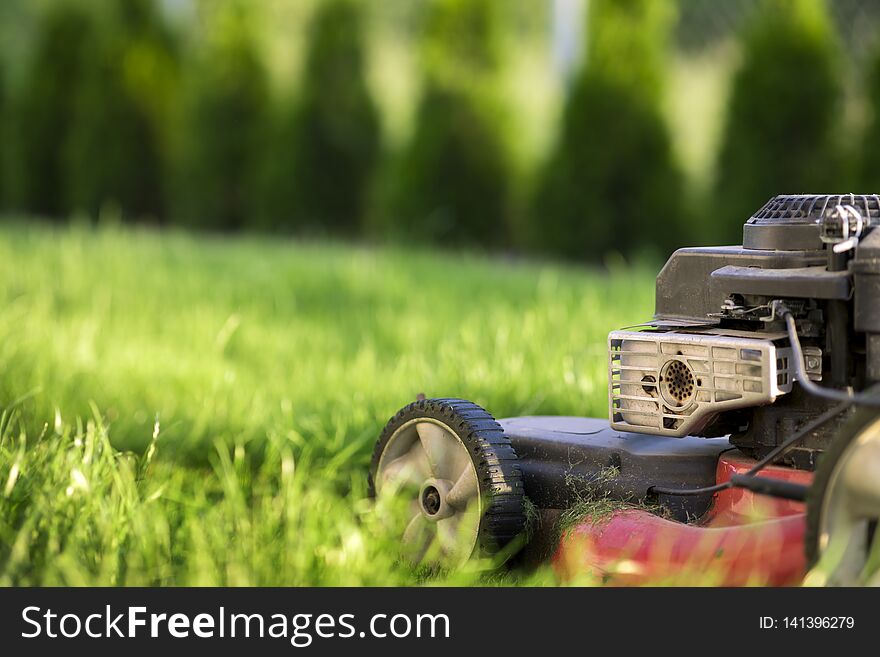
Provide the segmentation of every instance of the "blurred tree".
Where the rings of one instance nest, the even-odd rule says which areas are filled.
[[[741,225],[771,196],[784,193],[827,192],[850,187],[848,177],[841,169],[842,162],[836,138],[841,115],[842,85],[834,32],[823,0],[764,0],[743,35],[743,61],[734,78],[716,174],[715,201],[711,205],[712,239],[737,243],[741,240]]]
[[[320,3],[312,22],[301,90],[275,140],[267,177],[270,184],[264,196],[268,201],[267,223],[274,227],[307,227],[321,231],[351,234],[359,233],[367,206],[368,196],[381,151],[380,119],[365,80],[362,0],[325,0]]]
[[[16,165],[12,182],[15,206],[19,209],[48,216],[61,217],[69,211],[64,175],[64,154],[74,120],[74,109],[83,75],[88,66],[87,55],[96,35],[93,18],[79,1],[59,0],[48,5],[39,20],[33,54],[26,67],[23,86],[15,107]]]
[[[0,62],[0,212],[5,211],[7,207],[8,200],[7,196],[9,187],[8,182],[8,166],[10,162],[9,144],[10,146],[8,125],[9,123],[6,82],[6,74],[4,62]]]
[[[502,53],[497,14],[499,7],[497,0],[433,0],[428,8],[422,57],[424,75],[422,95],[416,110],[414,132],[397,165],[391,203],[388,215],[392,230],[410,238],[428,239],[447,244],[501,245],[507,240],[510,221],[510,160],[501,128],[505,120],[496,84]]]
[[[176,87],[177,69],[177,48],[172,34],[165,24],[155,0],[114,0],[104,6],[100,34],[90,45],[89,66],[76,93],[75,118],[66,153],[68,199],[74,208],[96,214],[105,203],[115,203],[126,217],[161,217],[166,209],[163,180],[167,163],[168,127]]]
[[[269,95],[267,75],[255,42],[251,17],[246,3],[225,3],[213,6],[205,18],[206,30],[198,44],[197,53],[190,67],[180,135],[179,168],[175,177],[175,218],[190,225],[226,229],[248,228],[253,222],[253,212],[256,201],[256,174],[262,167]]]
[[[859,151],[855,159],[859,162],[858,183],[858,192],[872,192],[880,189],[880,165],[874,147],[880,148],[880,47],[877,47],[867,68],[867,78],[865,86],[869,108],[870,117],[863,138],[858,144]]]
[[[676,230],[684,225],[683,179],[675,160],[670,137],[662,112],[667,39],[671,23],[670,4],[654,0],[593,0],[589,8],[586,62],[575,82],[565,107],[559,139],[538,182],[527,234],[531,246],[537,250],[577,259],[596,259],[612,248],[628,254],[650,252],[666,255],[681,239]]]

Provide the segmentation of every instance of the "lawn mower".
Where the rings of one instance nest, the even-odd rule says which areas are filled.
[[[417,399],[391,418],[376,444],[369,474],[371,493],[405,500],[409,512],[401,536],[406,555],[418,563],[451,565],[514,552],[548,557],[561,577],[572,578],[586,572],[615,584],[707,581],[720,585],[795,585],[805,580],[831,585],[880,584],[880,546],[873,546],[880,507],[880,232],[880,196],[850,195],[785,195],[772,198],[743,224],[743,245],[678,249],[656,278],[655,315],[642,325],[612,331],[608,337],[608,420],[577,417],[516,417],[497,421],[479,405],[460,399]]]

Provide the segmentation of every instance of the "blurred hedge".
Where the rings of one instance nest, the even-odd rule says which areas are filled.
[[[673,0],[590,0],[582,65],[566,89],[556,139],[541,163],[512,129],[535,109],[513,107],[515,66],[522,61],[516,39],[542,15],[551,24],[550,8],[496,0],[425,0],[376,5],[365,0],[318,0],[302,5],[224,0],[165,3],[160,0],[61,0],[28,5],[12,0],[18,8],[3,15],[37,17],[34,32],[19,40],[7,86],[0,78],[0,159],[10,164],[0,179],[0,207],[61,219],[80,209],[94,216],[106,207],[118,207],[123,217],[223,230],[259,229],[360,238],[364,233],[437,245],[510,249],[594,261],[611,249],[630,256],[664,254],[682,242],[738,242],[743,221],[772,194],[865,187],[880,183],[880,167],[871,155],[880,138],[880,49],[863,88],[853,84],[853,99],[866,99],[872,118],[861,136],[844,114],[843,67],[834,26],[823,0],[755,0],[754,11],[740,37],[741,61],[734,76],[711,188],[704,198],[682,174],[664,114],[668,101],[669,35],[675,20]],[[418,72],[411,126],[409,108],[393,116],[411,131],[390,144],[367,80],[385,80],[388,53],[374,24],[381,18],[405,35],[390,50],[408,44]],[[268,68],[266,34],[287,28],[265,22],[307,19],[303,60],[288,60],[301,75],[278,84]],[[382,97],[383,109],[399,102]],[[698,214],[699,201],[712,210]]]
[[[4,62],[0,61],[0,212],[9,209],[9,171],[11,164],[10,142],[9,119],[6,72]]]
[[[66,157],[75,120],[79,87],[90,65],[91,48],[99,35],[93,18],[86,6],[73,0],[59,0],[50,4],[41,17],[32,54],[14,111],[15,157],[16,163],[12,183],[13,204],[16,209],[61,219],[70,211]]]
[[[864,86],[867,94],[869,119],[863,139],[859,144],[859,149],[853,158],[858,164],[858,174],[859,191],[869,192],[880,190],[880,159],[877,155],[880,144],[880,43],[878,43],[869,63]]]
[[[686,227],[684,186],[661,110],[663,96],[667,38],[671,18],[668,6],[653,0],[594,0],[591,4],[586,60],[567,101],[557,144],[541,177],[529,221],[530,243],[543,252],[579,259],[596,259],[612,248],[627,254],[646,252],[668,254],[681,238],[679,230]]]
[[[106,203],[115,205],[128,217],[161,217],[166,211],[165,169],[168,163],[168,143],[167,126],[176,88],[177,66],[174,41],[151,0],[113,0],[111,12],[101,18],[108,22],[87,46],[89,65],[82,75],[78,87],[73,90],[72,127],[66,153],[67,198],[71,207],[96,215]]]
[[[207,18],[202,33],[197,36],[196,48],[191,54],[184,86],[187,93],[183,101],[183,112],[174,189],[174,218],[187,225],[227,230],[247,228],[252,225],[254,209],[258,206],[258,179],[266,149],[269,91],[267,75],[256,44],[253,24],[245,4],[223,4]]]
[[[432,0],[425,22],[421,56],[423,89],[417,106],[413,133],[395,168],[385,230],[395,235],[441,245],[495,246],[507,243],[511,219],[510,197],[511,165],[501,127],[505,110],[497,91],[497,75],[501,65],[502,47],[498,20],[499,0]]]
[[[324,0],[319,5],[310,27],[310,38],[301,85],[295,98],[284,112],[267,165],[263,224],[273,228],[290,228],[347,235],[357,234],[361,231],[382,151],[380,118],[366,83],[364,43],[364,5],[357,0]]]
[[[739,243],[742,223],[772,195],[787,193],[849,191],[850,175],[843,168],[839,138],[842,109],[842,72],[833,27],[823,0],[764,0],[744,32],[742,63],[734,77],[716,175],[715,197],[723,202],[711,204],[717,225],[716,235],[728,242]]]

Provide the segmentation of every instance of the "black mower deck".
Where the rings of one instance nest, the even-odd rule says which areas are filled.
[[[726,438],[709,439],[696,437],[672,438],[616,431],[610,428],[607,420],[593,418],[536,416],[511,418],[499,420],[519,456],[524,477],[525,492],[534,504],[541,509],[565,509],[597,496],[616,500],[637,502],[646,500],[651,486],[674,488],[698,488],[715,484],[718,458],[722,452],[733,449]],[[711,502],[711,494],[699,496],[661,496],[652,500],[668,508],[674,518],[682,521],[704,514]]]

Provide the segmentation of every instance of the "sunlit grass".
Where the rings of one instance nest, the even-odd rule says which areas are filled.
[[[649,268],[621,269],[610,275],[578,269],[427,251],[386,250],[252,238],[192,237],[182,234],[79,227],[62,229],[6,223],[0,230],[0,406],[4,411],[0,455],[0,584],[412,584],[426,581],[424,575],[396,562],[396,538],[366,500],[366,472],[372,444],[388,417],[418,394],[472,398],[499,417],[529,413],[605,415],[605,340],[608,329],[640,322],[652,313],[653,273]],[[553,581],[547,572],[487,579],[474,571],[428,579],[442,582]]]

